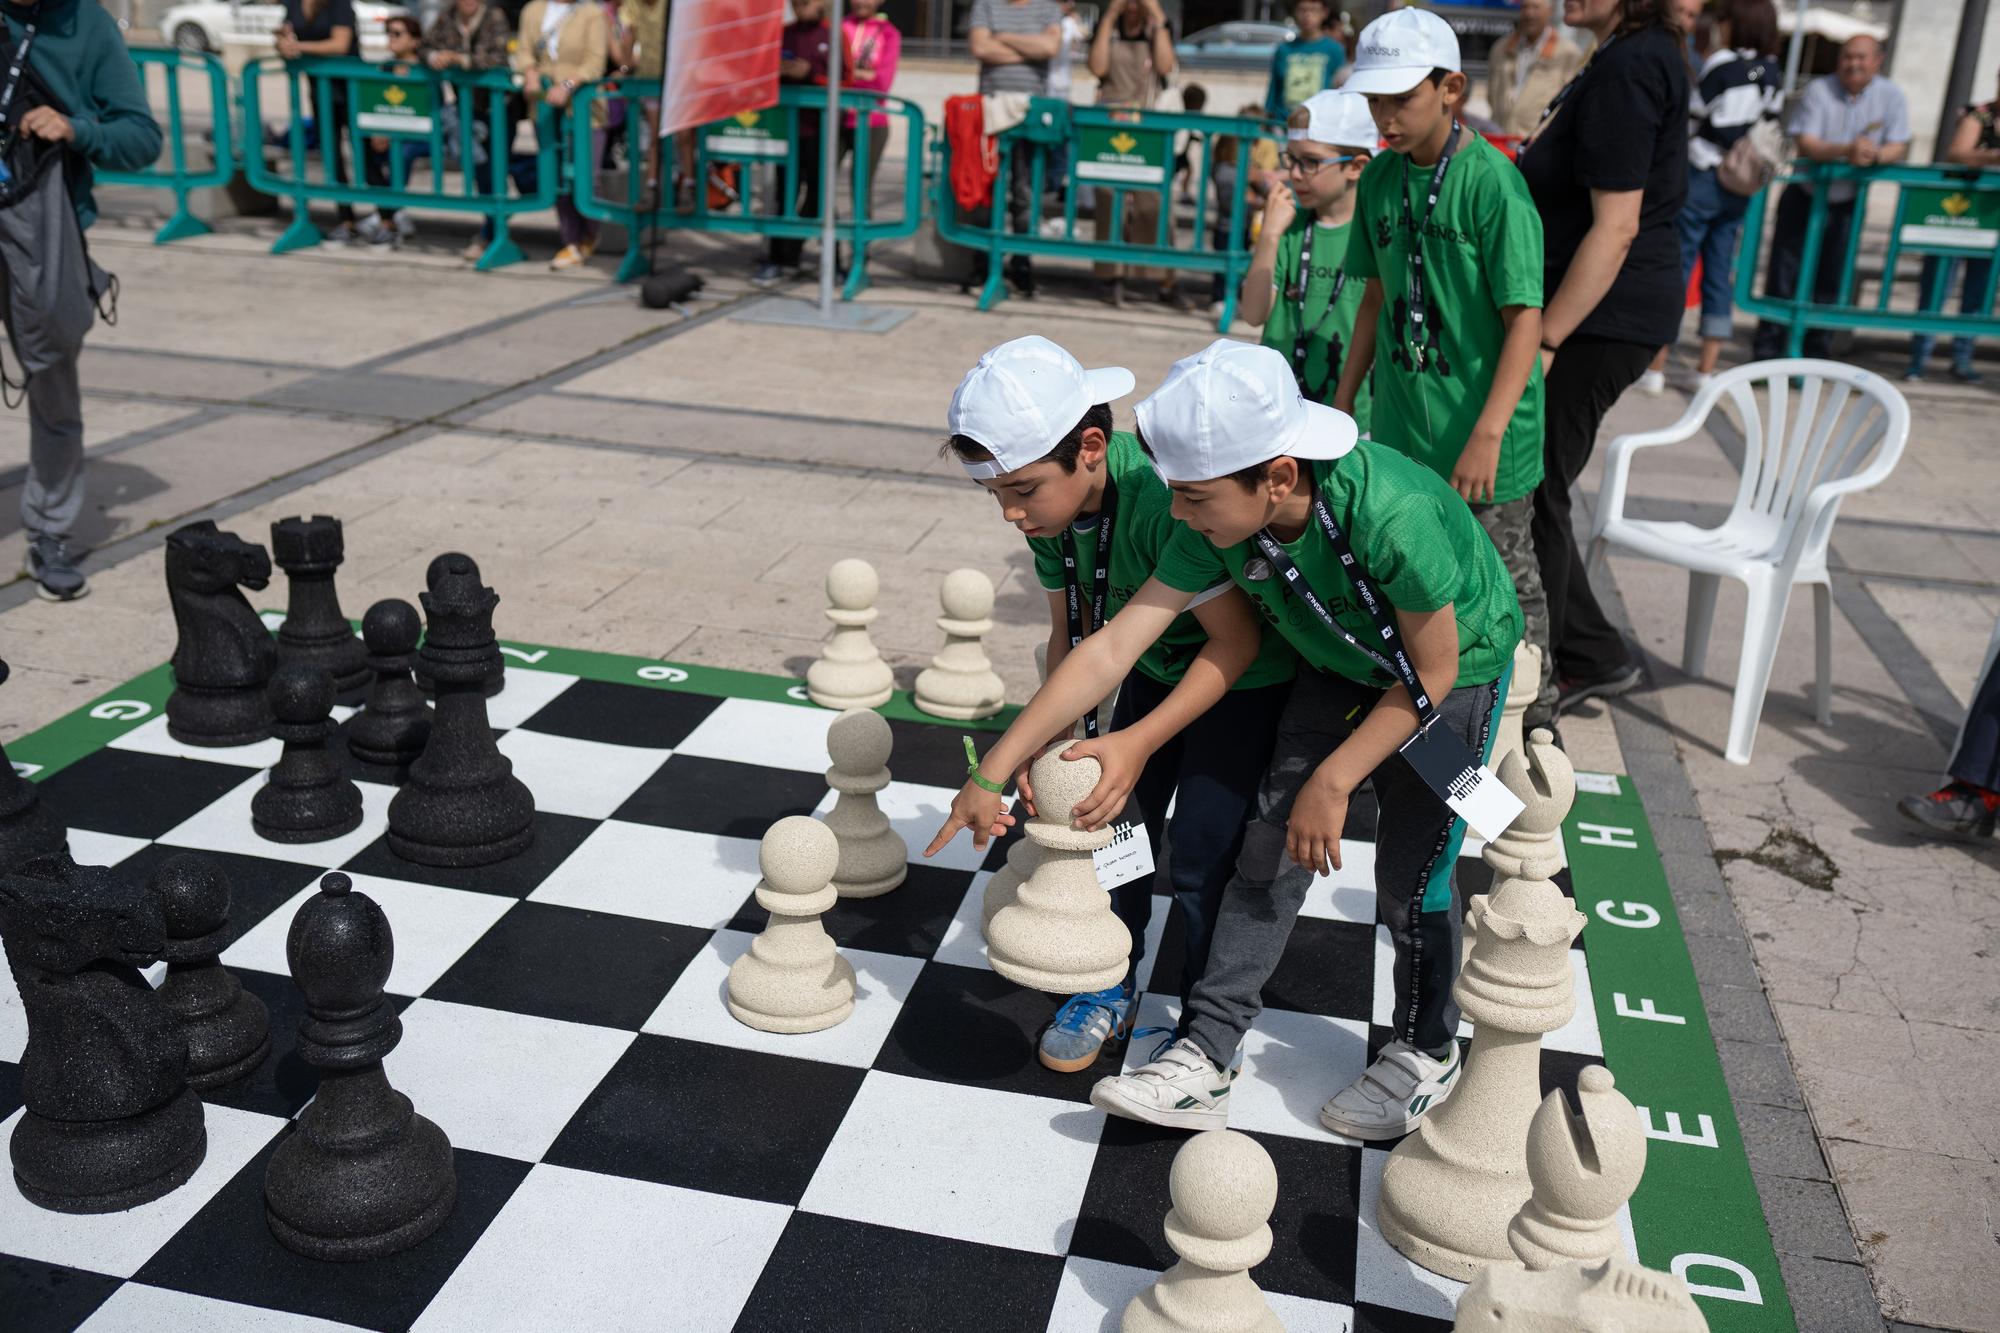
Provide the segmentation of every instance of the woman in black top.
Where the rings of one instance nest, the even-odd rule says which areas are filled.
[[[358,54],[359,46],[352,0],[283,0],[285,17],[275,36],[276,53],[288,61],[309,57],[351,57]],[[333,181],[343,186],[349,183],[344,141],[348,123],[348,83],[343,79],[330,80],[329,96],[331,124],[323,113],[313,80],[306,80],[306,95],[310,100],[310,113],[329,152]],[[337,205],[339,223],[329,238],[337,243],[354,243],[360,239],[353,206],[344,202]]]
[[[1678,335],[1683,292],[1676,221],[1686,195],[1689,73],[1672,0],[1565,0],[1564,21],[1597,37],[1596,53],[1553,103],[1520,154],[1519,165],[1542,218],[1544,233],[1545,476],[1536,494],[1533,534],[1548,596],[1559,709],[1581,699],[1624,692],[1638,683],[1639,669],[1592,594],[1571,525],[1570,487],[1589,459],[1602,418],[1619,395],[1643,373],[1653,353]]]

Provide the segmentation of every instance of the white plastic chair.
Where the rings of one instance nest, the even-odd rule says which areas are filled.
[[[1900,393],[1880,376],[1846,365],[1818,359],[1785,359],[1754,363],[1719,373],[1698,392],[1679,422],[1659,430],[1618,437],[1607,448],[1604,479],[1592,527],[1589,566],[1599,570],[1611,544],[1689,570],[1689,593],[1682,666],[1691,675],[1703,670],[1721,576],[1740,580],[1747,588],[1746,618],[1724,757],[1733,763],[1748,764],[1792,587],[1800,582],[1813,585],[1817,658],[1813,708],[1820,724],[1830,724],[1831,602],[1825,555],[1842,497],[1883,482],[1899,460],[1909,431],[1909,407]],[[1625,516],[1631,459],[1641,449],[1686,441],[1702,429],[1719,402],[1734,404],[1745,444],[1741,476],[1731,513],[1717,528]]]

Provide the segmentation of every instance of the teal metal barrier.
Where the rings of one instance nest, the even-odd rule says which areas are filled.
[[[96,178],[108,184],[169,189],[175,198],[174,213],[153,237],[157,245],[208,233],[213,229],[189,210],[188,197],[192,190],[225,186],[237,170],[228,79],[222,64],[214,55],[188,53],[172,48],[129,48],[143,83],[150,83],[150,71],[160,70],[164,83],[167,118],[163,130],[170,166],[157,165],[133,172],[97,171]],[[205,171],[191,171],[187,165],[192,132],[187,120],[182,87],[182,73],[191,69],[199,70],[204,78],[215,162]]]
[[[648,165],[655,166],[662,145],[648,137],[642,105],[657,93],[651,83],[640,89],[611,80],[580,89],[574,102],[569,158],[572,163],[592,162],[591,105],[622,105],[627,175],[620,198],[600,197],[595,171],[576,170],[571,184],[577,209],[587,217],[620,223],[628,230],[628,247],[616,279],[626,281],[650,268],[640,237],[647,227],[809,239],[823,234],[819,216],[801,212],[799,183],[821,173],[821,122],[825,121],[826,91],[803,86],[781,88],[777,104],[687,131],[695,136],[692,197],[685,208],[667,191],[647,186]],[[836,235],[852,253],[842,298],[851,300],[867,286],[866,254],[870,243],[914,235],[922,217],[921,151],[925,136],[925,118],[917,105],[879,92],[844,90],[839,97],[844,119],[852,112],[855,120],[849,179],[853,208],[844,214],[836,210]],[[886,218],[876,216],[867,166],[875,135],[892,133],[893,125],[871,126],[873,111],[904,120],[909,158],[899,214]],[[710,206],[711,186],[732,197],[721,207]],[[775,207],[758,208],[758,200],[778,196]],[[654,179],[672,179],[672,161]],[[822,203],[838,191],[820,190]]]
[[[942,239],[988,255],[988,269],[978,308],[989,309],[1006,295],[1002,261],[1012,255],[1053,257],[1222,275],[1225,293],[1217,330],[1228,330],[1251,253],[1245,223],[1251,141],[1272,136],[1265,125],[1237,118],[1069,105],[1054,99],[1032,99],[1027,120],[998,136],[998,169],[989,216],[982,225],[961,215],[951,189],[951,144],[941,140],[932,206]],[[1176,219],[1172,190],[1175,140],[1181,132],[1201,135],[1191,246],[1175,245]],[[1227,203],[1222,246],[1212,237],[1210,160],[1219,140],[1237,142],[1238,168]],[[1032,233],[1009,231],[1008,196],[1018,157],[1025,157],[1030,174]],[[1085,187],[1111,192],[1106,239],[1077,234],[1079,191]],[[1123,241],[1126,210],[1134,194],[1155,197],[1159,219],[1150,244]],[[1062,212],[1057,235],[1044,233],[1051,150],[1066,148],[1068,164],[1061,184]]]
[[[511,217],[552,207],[562,184],[556,111],[542,101],[536,116],[537,153],[521,161],[511,158],[512,126],[505,107],[515,81],[508,70],[438,72],[419,66],[393,66],[346,58],[262,59],[245,66],[240,81],[246,135],[245,174],[252,187],[293,201],[293,222],[271,247],[274,254],[319,245],[324,238],[308,217],[311,200],[398,209],[411,206],[483,214],[493,225],[493,239],[475,266],[482,271],[521,261],[524,256],[508,232]],[[269,74],[281,75],[286,89],[286,172],[273,171],[265,159],[260,83]],[[371,187],[363,178],[366,142],[371,136],[387,138],[388,185]],[[413,190],[408,177],[413,159],[405,144],[422,145],[430,161],[431,189]],[[347,184],[336,180],[337,138],[347,138],[351,168]],[[530,192],[509,196],[508,183],[515,170],[533,170]],[[484,101],[487,165],[477,166],[478,103]],[[459,153],[447,153],[446,118],[454,120]],[[305,123],[309,112],[317,135],[316,149],[307,147]],[[460,171],[460,188],[449,190],[446,172],[454,164]],[[455,98],[448,106],[443,94],[449,87]],[[327,132],[338,124],[345,136]],[[316,157],[319,175],[309,172]]]
[[[1809,328],[1846,328],[1967,337],[2000,335],[2000,319],[1993,310],[2000,272],[2000,175],[1973,168],[1900,165],[1858,168],[1843,163],[1794,163],[1790,182],[1812,186],[1797,287],[1792,299],[1777,298],[1755,291],[1766,250],[1762,242],[1771,198],[1783,187],[1777,182],[1752,199],[1744,221],[1745,245],[1737,263],[1735,303],[1747,313],[1788,327],[1787,356],[1800,356]],[[1857,299],[1859,245],[1871,186],[1897,189],[1897,206],[1875,299],[1866,304]],[[1843,181],[1855,184],[1856,194],[1835,301],[1821,304],[1812,295],[1827,228],[1829,185]],[[1937,261],[1949,257],[1989,264],[1977,314],[1948,314],[1943,308],[1949,266]],[[1911,253],[1928,259],[1912,309],[1894,305],[1899,261]]]

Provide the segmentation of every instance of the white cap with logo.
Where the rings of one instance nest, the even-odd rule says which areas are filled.
[[[1131,393],[1137,381],[1129,370],[1113,367],[1086,371],[1073,355],[1047,338],[1032,335],[1008,341],[986,352],[962,380],[951,401],[948,418],[950,433],[974,440],[991,454],[991,461],[961,462],[969,476],[984,481],[1043,459],[1078,424],[1091,407],[1115,401]]]
[[[1289,141],[1303,141],[1373,153],[1379,147],[1380,136],[1364,96],[1346,89],[1321,91],[1306,99],[1301,105],[1309,113],[1309,122],[1305,127],[1293,126],[1288,131]]]
[[[1389,12],[1366,26],[1359,37],[1352,72],[1343,84],[1343,90],[1366,95],[1398,95],[1412,91],[1434,68],[1455,72],[1462,70],[1458,38],[1446,20],[1425,9],[1403,8]]]
[[[1138,427],[1160,475],[1169,482],[1209,481],[1282,456],[1321,460],[1337,459],[1351,450],[1357,439],[1356,423],[1346,414],[1303,397],[1285,355],[1268,347],[1221,338],[1196,355],[1176,362],[1159,388],[1137,405]]]

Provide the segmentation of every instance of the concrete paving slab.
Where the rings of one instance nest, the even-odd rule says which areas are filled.
[[[1858,1263],[1844,1263],[1781,1252],[1778,1259],[1799,1328],[1859,1333],[1880,1327],[1881,1315],[1867,1269]]]
[[[477,381],[370,370],[328,372],[297,379],[259,399],[274,406],[310,409],[394,421],[425,420],[465,406],[493,393],[492,385]]]
[[[148,431],[188,416],[188,409],[175,404],[157,403],[86,393],[84,402],[87,457],[119,444],[121,438]],[[14,474],[27,465],[30,455],[29,427],[26,412],[13,412],[0,417],[0,475],[9,485],[18,479]]]
[[[149,349],[102,347],[88,340],[79,362],[80,381],[86,394],[155,395],[165,402],[245,403],[255,401],[317,372],[312,367],[246,359],[223,359]],[[87,430],[95,427],[86,417]]]
[[[1996,1262],[1995,1218],[2000,1216],[2000,1169],[1987,1162],[1957,1160],[1930,1154],[1836,1141],[1828,1146],[1842,1181],[1842,1194],[1857,1233],[1861,1252],[1874,1275],[1883,1313],[1922,1325],[1984,1333],[2000,1330],[2000,1262]]]
[[[1750,1102],[1801,1111],[1805,1110],[1805,1102],[1792,1073],[1792,1064],[1786,1048],[1781,1045],[1761,1045],[1723,1039],[1716,1044],[1733,1097],[1740,1102]]]

